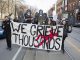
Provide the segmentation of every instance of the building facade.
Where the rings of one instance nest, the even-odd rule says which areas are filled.
[[[75,17],[78,12],[80,9],[80,0],[57,0],[57,6],[56,4],[57,8],[57,12],[58,18],[63,18],[62,14],[63,16],[64,14],[65,13],[71,16],[71,15]]]
[[[71,23],[72,21],[72,25],[78,25],[79,22],[80,24],[80,0],[63,0],[62,7],[62,18],[65,17],[69,19],[67,20],[72,20]]]
[[[77,12],[78,7],[79,9],[79,0],[68,0],[68,11],[70,14],[71,15],[75,15]]]
[[[62,15],[61,17],[62,13],[62,0],[57,0],[56,7],[57,18],[60,19],[61,19]]]

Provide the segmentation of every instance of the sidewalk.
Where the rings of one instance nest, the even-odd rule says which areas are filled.
[[[27,49],[24,57],[23,60],[70,60],[70,58],[65,51],[65,54],[63,54],[60,52],[55,52],[53,51],[52,53],[52,51],[48,53],[47,51],[43,51],[32,49]]]

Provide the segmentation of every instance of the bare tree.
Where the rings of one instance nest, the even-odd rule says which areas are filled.
[[[2,19],[3,10],[6,3],[5,1],[1,0],[0,1],[0,11],[1,17]]]

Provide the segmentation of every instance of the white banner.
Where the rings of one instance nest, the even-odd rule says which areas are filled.
[[[12,44],[17,44],[24,47],[34,48],[39,49],[48,50],[52,50],[57,51],[61,50],[62,41],[63,35],[63,26],[55,26],[43,25],[39,25],[31,24],[23,23],[11,22],[11,34],[12,38],[11,36],[12,42]]]

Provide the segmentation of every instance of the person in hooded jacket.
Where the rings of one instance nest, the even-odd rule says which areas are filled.
[[[25,12],[24,16],[25,20],[24,23],[32,23],[32,21],[31,10],[29,9]]]
[[[6,34],[6,39],[7,45],[7,49],[11,50],[11,33],[10,22],[10,18],[7,16],[5,16],[5,18],[3,22],[3,27]]]
[[[63,53],[65,52],[64,47],[64,42],[66,38],[68,35],[67,29],[66,20],[63,20],[62,23],[63,27],[64,25],[63,32],[63,36],[61,49]]]

